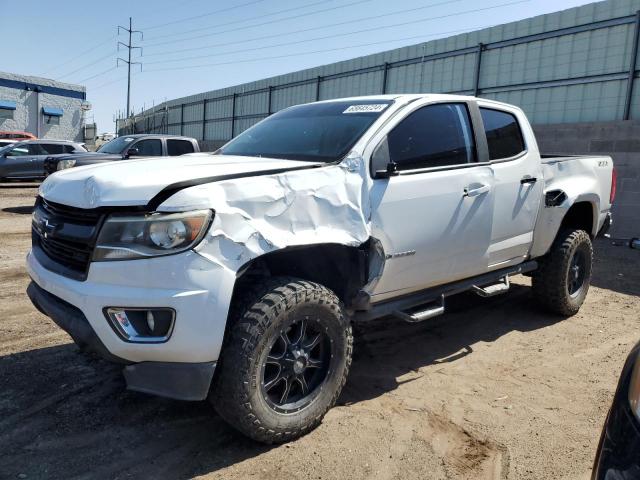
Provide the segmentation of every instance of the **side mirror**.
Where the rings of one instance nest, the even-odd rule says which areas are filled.
[[[390,161],[387,165],[386,170],[380,170],[375,172],[375,178],[379,178],[381,179],[388,178],[394,176],[399,176],[398,164],[396,162]]]
[[[126,149],[125,158],[127,158],[139,155],[139,150],[136,148],[131,148],[127,150]]]
[[[371,168],[373,172],[373,179],[383,179],[399,175],[398,164],[390,159],[390,157],[387,137],[385,137],[376,148],[372,154],[371,163]]]

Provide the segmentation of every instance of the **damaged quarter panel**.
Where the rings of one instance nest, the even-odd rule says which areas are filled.
[[[577,157],[553,157],[542,161],[545,184],[545,192],[553,192],[557,195],[563,194],[564,201],[555,206],[542,205],[534,231],[534,240],[530,255],[535,258],[546,253],[551,246],[569,209],[577,203],[582,202],[590,204],[593,211],[593,227],[588,233],[594,237],[602,225],[611,207],[609,200],[609,195],[611,168],[611,159],[607,157],[590,157],[588,161]],[[600,165],[596,169],[593,165]]]

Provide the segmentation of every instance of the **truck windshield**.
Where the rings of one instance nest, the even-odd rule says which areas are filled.
[[[332,162],[342,159],[361,136],[389,106],[393,101],[379,100],[367,101],[341,101],[309,104],[292,107],[277,113],[244,132],[218,150],[217,154],[228,155],[257,156],[285,159],[309,161]]]
[[[134,138],[126,136],[118,137],[103,145],[96,151],[100,153],[115,154],[119,154],[133,142]]]

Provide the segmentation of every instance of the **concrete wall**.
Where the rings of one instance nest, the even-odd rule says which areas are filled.
[[[16,109],[13,113],[13,119],[0,119],[0,130],[16,130],[29,132],[42,138],[79,141],[83,141],[83,115],[80,107],[84,99],[79,97],[84,97],[85,89],[81,86],[62,83],[47,79],[0,72],[0,100],[16,101]],[[43,123],[42,107],[60,108],[64,112],[59,125],[47,125]],[[11,82],[11,86],[2,85],[3,81]],[[55,93],[50,93],[52,89]]]
[[[611,234],[615,236],[640,236],[640,120],[627,121],[542,125],[535,125],[534,128],[541,152],[552,154],[597,154],[610,155],[613,159],[617,174],[617,193],[613,208],[614,222]]]

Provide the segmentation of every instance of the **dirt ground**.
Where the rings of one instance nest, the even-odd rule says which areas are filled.
[[[0,478],[118,478],[331,479],[362,478],[387,479],[588,479],[602,425],[626,354],[640,337],[640,253],[596,241],[596,262],[592,288],[580,313],[566,320],[540,312],[531,297],[528,278],[517,277],[510,293],[487,300],[468,294],[449,299],[447,315],[423,324],[412,325],[386,319],[358,327],[352,373],[337,406],[328,413],[321,427],[298,441],[272,448],[248,441],[220,420],[206,402],[192,403],[167,400],[125,390],[119,367],[80,354],[67,335],[31,306],[24,292],[29,280],[23,264],[30,242],[30,214],[36,189],[11,184],[0,189]]]

